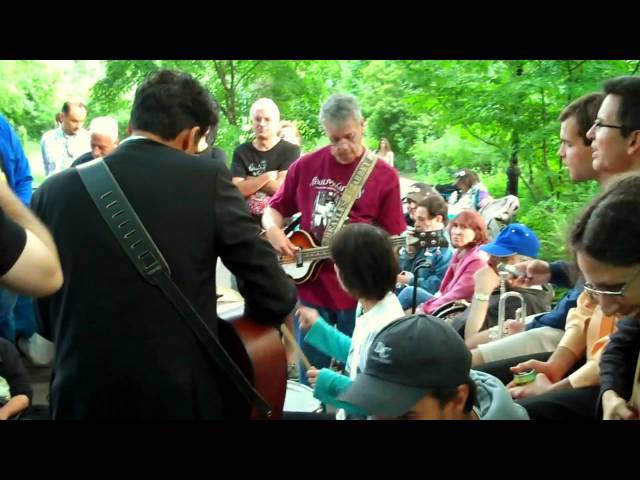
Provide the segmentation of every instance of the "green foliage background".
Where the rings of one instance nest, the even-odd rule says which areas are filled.
[[[621,75],[637,74],[640,64],[637,60],[576,61],[572,60],[390,60],[322,61],[300,60],[148,60],[140,61],[116,60],[100,62],[71,61],[72,66],[62,71],[40,61],[0,61],[0,111],[15,125],[31,156],[39,155],[37,144],[42,133],[53,126],[53,118],[65,98],[72,94],[86,95],[90,112],[88,120],[99,115],[115,115],[124,136],[135,88],[149,72],[159,68],[175,68],[191,73],[205,84],[221,105],[222,117],[217,144],[226,151],[230,159],[235,146],[250,139],[248,108],[259,97],[271,97],[280,106],[282,118],[295,121],[304,137],[303,151],[309,151],[326,144],[318,118],[320,104],[333,92],[348,92],[357,96],[367,120],[366,143],[375,150],[380,137],[388,137],[395,153],[396,166],[407,175],[433,184],[450,182],[452,173],[464,167],[477,170],[495,198],[505,194],[507,166],[512,155],[517,155],[522,173],[520,184],[521,209],[516,220],[528,225],[538,233],[543,243],[542,257],[552,259],[566,257],[566,232],[579,209],[598,190],[595,184],[572,185],[557,154],[560,110],[574,99],[599,89],[605,79]]]

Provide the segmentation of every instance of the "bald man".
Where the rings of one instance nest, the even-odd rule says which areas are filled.
[[[250,112],[255,139],[237,147],[233,154],[231,169],[232,180],[246,200],[250,212],[259,224],[270,197],[277,191],[285,178],[287,169],[300,155],[300,147],[281,139],[278,135],[280,124],[280,112],[273,100],[266,98],[261,98],[252,105]]]

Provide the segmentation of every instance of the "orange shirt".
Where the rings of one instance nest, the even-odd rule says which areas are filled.
[[[605,316],[597,302],[591,298],[587,292],[582,292],[578,298],[576,308],[569,311],[565,328],[565,334],[558,345],[567,348],[580,358],[586,356],[586,363],[568,377],[573,388],[589,387],[599,385],[599,363],[601,354],[608,341],[610,336],[615,330],[615,325],[619,319],[618,315]]]

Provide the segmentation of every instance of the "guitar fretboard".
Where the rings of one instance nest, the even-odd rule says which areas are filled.
[[[302,261],[305,262],[316,261],[330,258],[329,247],[327,246],[321,246],[319,247],[315,247],[308,249],[302,251]],[[390,238],[392,245],[397,246],[401,246],[406,245],[409,237],[405,236],[394,236]],[[280,258],[281,263],[293,263],[297,260],[293,258]]]

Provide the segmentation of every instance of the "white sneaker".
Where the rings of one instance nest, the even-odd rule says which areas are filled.
[[[20,350],[32,363],[35,366],[40,366],[44,367],[50,365],[52,361],[54,353],[54,344],[38,334],[37,332],[29,338],[19,338],[17,343]]]

